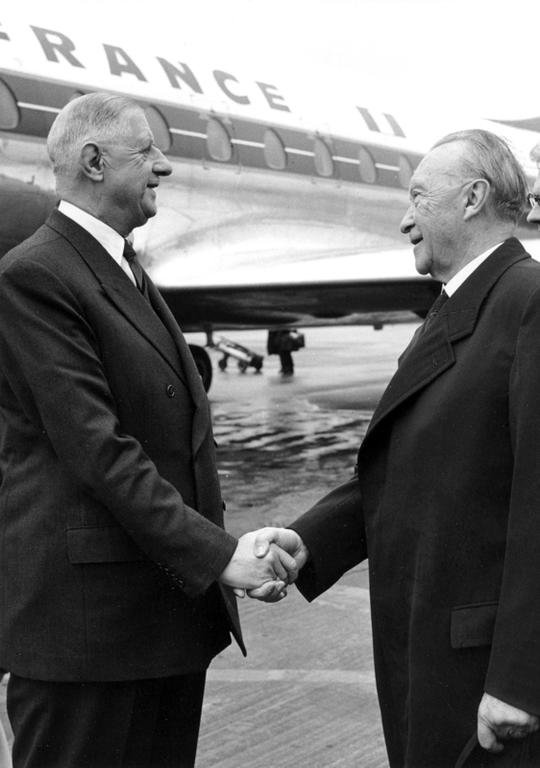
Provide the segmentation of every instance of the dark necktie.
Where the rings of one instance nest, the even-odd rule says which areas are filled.
[[[134,276],[138,289],[143,293],[145,293],[145,284],[143,271],[136,257],[136,253],[128,241],[125,239],[123,252],[123,256],[127,261]]]
[[[431,307],[422,324],[417,329],[408,346],[399,359],[399,366],[405,360],[426,332],[427,330],[436,318],[444,305],[449,298],[448,294],[443,289]]]

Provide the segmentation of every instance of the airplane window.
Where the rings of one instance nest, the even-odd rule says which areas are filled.
[[[287,164],[287,156],[282,142],[276,132],[270,129],[266,129],[264,136],[264,155],[266,163],[269,168],[280,170],[285,169]]]
[[[411,177],[412,177],[412,168],[409,160],[403,156],[399,156],[399,169],[398,176],[400,185],[405,189],[408,189]]]
[[[363,147],[361,147],[358,152],[359,170],[361,181],[368,183],[374,183],[377,178],[377,170],[373,159],[368,150]]]
[[[0,128],[9,130],[17,127],[20,120],[19,109],[15,98],[8,86],[0,79]]]
[[[322,176],[328,177],[333,175],[334,169],[333,159],[329,149],[322,139],[316,137],[314,143],[314,160],[317,173]]]
[[[145,106],[144,109],[147,120],[154,137],[154,144],[163,152],[167,152],[170,148],[172,142],[168,124],[162,114],[157,109],[152,106]]]
[[[209,118],[207,125],[207,147],[211,158],[218,161],[226,162],[230,160],[232,156],[232,146],[229,135],[223,125],[216,118]]]

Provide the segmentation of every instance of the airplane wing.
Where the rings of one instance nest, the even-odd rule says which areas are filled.
[[[381,282],[358,281],[323,283],[304,283],[297,286],[281,283],[263,286],[242,286],[162,289],[162,293],[184,331],[201,330],[201,306],[206,322],[217,330],[251,327],[267,328],[275,325],[298,326],[305,327],[328,324],[339,319],[341,324],[353,323],[380,326],[387,323],[410,322],[425,316],[441,287],[433,281],[410,280]]]
[[[201,330],[201,316],[207,325],[217,329],[228,329],[238,327],[267,327],[277,325],[321,325],[328,321],[336,321],[374,324],[411,321],[425,315],[440,289],[440,285],[429,278],[420,278],[415,271],[412,249],[404,249],[368,253],[335,253],[302,260],[285,259],[276,267],[271,264],[254,266],[236,265],[232,259],[221,269],[205,270],[204,261],[198,270],[192,261],[190,268],[179,281],[177,261],[171,260],[169,273],[166,262],[161,261],[153,271],[153,277],[184,330]]]

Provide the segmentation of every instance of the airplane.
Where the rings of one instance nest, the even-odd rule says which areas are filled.
[[[440,288],[429,278],[418,276],[398,225],[408,204],[408,186],[412,173],[433,142],[447,132],[464,127],[485,127],[506,137],[531,178],[537,174],[528,153],[539,140],[537,130],[485,120],[473,122],[434,116],[428,127],[425,120],[351,102],[332,113],[332,125],[324,117],[300,113],[295,95],[284,85],[222,69],[146,45],[144,51],[128,41],[92,39],[62,25],[17,18],[3,10],[0,21],[0,256],[36,229],[58,201],[44,143],[55,114],[73,97],[99,89],[126,94],[143,105],[156,142],[173,165],[173,175],[160,185],[159,214],[134,233],[134,248],[185,332],[204,331],[211,347],[215,329],[297,327],[351,321],[380,327],[385,322],[405,321],[424,316]],[[211,385],[212,363],[204,347],[190,345],[207,389]],[[536,236],[532,230],[523,230],[529,239]]]

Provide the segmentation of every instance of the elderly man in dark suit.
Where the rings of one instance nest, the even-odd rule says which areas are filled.
[[[206,668],[213,657],[230,643],[230,632],[243,647],[232,588],[262,586],[277,598],[296,567],[291,557],[277,549],[259,562],[253,555],[252,535],[237,540],[225,532],[208,403],[187,344],[163,300],[138,263],[125,236],[156,213],[156,187],[172,171],[168,161],[155,145],[143,109],[121,96],[94,94],[75,99],[60,112],[50,131],[48,144],[61,200],[59,207],[33,236],[5,256],[0,265],[0,529],[1,553],[0,666],[10,671],[8,709],[14,733],[14,765],[29,768],[172,768],[194,764]]]
[[[401,357],[399,367],[377,407],[358,454],[357,476],[328,495],[286,530],[266,529],[259,534],[258,546],[264,555],[267,541],[279,541],[304,565],[297,584],[309,600],[327,589],[348,569],[368,556],[376,675],[389,760],[392,768],[434,768],[455,766],[540,765],[539,724],[540,690],[540,268],[513,235],[526,206],[527,190],[522,170],[504,142],[489,132],[472,130],[449,135],[437,143],[416,169],[410,184],[410,204],[400,227],[413,244],[417,270],[443,283],[445,290]]]

